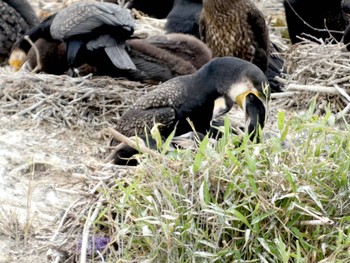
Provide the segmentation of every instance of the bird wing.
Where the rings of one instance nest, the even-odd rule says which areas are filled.
[[[165,130],[172,130],[176,124],[176,113],[175,108],[185,102],[180,98],[184,96],[180,96],[185,92],[185,86],[182,85],[183,79],[187,80],[188,76],[183,76],[160,84],[156,89],[140,97],[134,104],[131,109],[124,113],[122,117],[117,121],[116,130],[118,131],[126,136],[134,136],[136,131],[137,134],[145,134],[145,128],[151,129],[154,125],[156,123],[160,124],[159,129],[160,133]]]
[[[155,124],[160,124],[159,129],[168,128],[174,125],[175,119],[175,110],[170,107],[162,107],[164,108],[145,109],[147,110],[137,109],[131,109],[124,113],[124,114],[117,122],[115,129],[124,135],[128,137],[145,134],[145,130],[146,128],[149,132]]]
[[[169,107],[173,108],[178,106],[184,102],[181,100],[182,94],[186,91],[181,81],[183,78],[187,78],[187,76],[182,76],[170,80],[161,84],[154,90],[144,95],[136,101],[132,108],[147,110],[146,109],[158,108]]]
[[[95,49],[102,48],[104,48],[106,53],[111,61],[114,65],[116,67],[119,69],[136,69],[135,65],[132,61],[129,55],[126,50],[126,47],[124,43],[118,43],[114,38],[109,35],[102,35],[97,38],[89,41],[86,45],[86,48],[91,51]]]
[[[128,10],[115,4],[102,2],[95,2],[93,3],[78,3],[68,7],[59,12],[54,19],[50,28],[51,34],[54,39],[64,39],[79,34],[89,33],[93,30],[103,25],[120,26],[129,31],[133,31],[134,25],[134,21]]]

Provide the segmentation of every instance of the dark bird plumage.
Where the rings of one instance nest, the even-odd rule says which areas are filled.
[[[342,12],[347,24],[345,31],[344,29],[343,39],[342,39],[344,44],[346,45],[346,50],[349,51],[350,51],[350,22],[349,24],[350,16],[350,0],[343,0],[341,4]]]
[[[28,60],[27,56],[29,51],[32,49],[32,45],[23,37],[27,36],[34,44],[41,38],[40,45],[39,50],[41,55],[45,56],[47,52],[54,54],[57,49],[55,45],[60,43],[63,41],[54,40],[51,35],[50,30],[51,23],[54,18],[56,14],[53,14],[42,21],[38,24],[32,28],[23,36],[16,41],[13,46],[9,60],[9,64],[16,70],[19,70],[22,65]],[[31,58],[32,63],[36,63],[33,56]],[[45,48],[45,42],[51,47]],[[44,46],[44,50],[42,52],[41,50]],[[52,64],[52,61],[47,62]],[[53,55],[48,57],[55,57]],[[33,50],[31,53],[33,54]]]
[[[113,155],[113,164],[120,165],[136,166],[138,163],[137,159],[133,157],[134,155],[139,154],[139,150],[132,147],[131,147],[124,143],[122,143],[117,146]],[[130,138],[130,139],[134,140],[136,144],[140,146],[147,147],[153,150],[157,149],[157,141],[149,134],[143,134],[139,136],[134,136]]]
[[[343,42],[346,46],[346,50],[349,51],[350,51],[350,25],[348,25],[344,32],[343,41]]]
[[[275,44],[271,41],[270,44],[270,53],[268,59],[268,70],[267,74],[270,85],[271,92],[282,92],[281,84],[274,78],[284,76],[282,75],[287,73],[284,67],[284,60],[280,55],[283,51]]]
[[[212,51],[214,57],[223,56],[234,56],[251,62],[258,66],[263,72],[267,74],[268,66],[269,46],[270,48],[268,29],[263,15],[253,2],[249,0],[203,0],[203,8],[200,17],[200,30],[201,38],[208,46]]]
[[[343,15],[341,5],[342,0],[289,0],[284,0],[283,2],[288,30],[292,44],[300,42],[302,40],[297,36],[312,40],[320,38],[324,40],[334,38],[339,42],[342,38],[344,29],[346,28],[347,22]]]
[[[0,63],[6,62],[10,54],[13,44],[31,28],[36,25],[39,21],[33,9],[29,3],[25,0],[9,0],[5,1],[0,1]]]
[[[251,0],[203,0],[203,8],[200,17],[200,32],[201,38],[213,52],[213,57],[224,56],[234,56],[251,62],[258,66],[269,78],[271,92],[282,92],[280,83],[274,77],[279,76],[283,73],[283,68],[284,60],[278,53],[275,45],[270,40],[268,29],[263,14]]]
[[[65,46],[64,42],[53,40],[49,41],[40,37],[35,43],[35,45],[39,51],[39,65],[37,59],[37,55],[34,48],[30,49],[27,55],[27,59],[29,67],[33,70],[36,69],[37,72],[42,72],[50,74],[60,75],[62,74],[66,74],[69,69],[68,64]]]
[[[34,42],[40,38],[42,38],[50,42],[57,41],[64,42],[66,46],[67,60],[70,69],[77,68],[87,63],[93,67],[101,68],[102,72],[105,68],[108,70],[113,67],[119,70],[131,70],[136,68],[131,60],[126,50],[125,41],[132,35],[134,28],[134,21],[128,10],[115,4],[109,3],[89,2],[87,3],[76,3],[47,18],[28,33],[29,38]],[[17,68],[22,65],[25,59],[23,59],[31,47],[25,39],[21,39],[15,49],[12,56],[13,58],[10,64]],[[25,54],[23,56],[20,51]]]
[[[199,28],[199,16],[202,9],[202,0],[175,0],[174,5],[169,13],[166,18],[165,29],[167,33],[180,33],[189,34],[194,36],[200,39]]]
[[[264,126],[265,118],[261,118],[261,113],[266,109],[250,109],[263,107],[269,96],[269,90],[264,88],[268,81],[265,75],[258,67],[251,63],[234,57],[222,57],[213,59],[193,74],[184,76],[179,76],[161,84],[154,90],[139,98],[129,110],[125,112],[117,122],[115,129],[124,135],[128,137],[145,134],[145,129],[151,129],[156,122],[158,124],[158,128],[162,136],[166,138],[176,127],[175,136],[179,136],[193,130],[187,119],[190,119],[197,132],[205,134],[210,130],[210,124],[213,116],[214,104],[215,100],[222,96],[225,100],[227,111],[232,107],[235,102],[244,109],[247,116],[250,120],[249,129],[254,133],[258,125]],[[247,98],[249,94],[256,97],[262,102],[255,105],[253,100]],[[257,116],[248,116],[248,114],[256,114]]]
[[[128,53],[132,61],[136,65],[136,70],[121,70],[117,68],[105,57],[99,60],[99,66],[93,66],[89,64],[85,64],[76,68],[80,75],[85,75],[91,73],[95,75],[106,75],[118,78],[126,78],[133,81],[138,81],[151,84],[158,84],[165,81],[180,75],[192,74],[197,69],[190,63],[193,61],[187,61],[180,57],[173,54],[150,43],[146,40],[136,39],[131,39],[126,42],[128,46]],[[53,74],[63,74],[67,72],[68,68],[68,62],[64,43],[57,41],[56,42],[40,39],[35,43],[39,51],[41,66],[40,71]],[[36,56],[34,49],[30,49],[27,57],[29,65],[33,69],[37,65],[36,60]]]
[[[111,61],[116,68],[123,69],[134,69],[135,67],[125,49],[125,41],[133,34],[134,28],[134,21],[127,9],[115,4],[99,2],[87,2],[74,4],[58,12],[52,21],[50,28],[51,35],[54,39],[64,41],[66,44],[67,57],[70,67],[76,67],[86,63],[93,65],[99,65],[100,58],[105,56]]]
[[[136,66],[136,70],[130,73],[127,77],[132,80],[136,80],[149,83],[157,84],[178,76],[183,75],[194,73],[196,69],[191,63],[186,61],[180,57],[172,54],[166,50],[159,48],[143,39],[132,39],[127,42],[129,49],[129,54],[131,59]]]
[[[212,59],[212,53],[205,43],[201,41],[194,36],[181,33],[171,33],[163,35],[153,36],[144,40],[157,47],[167,51],[176,56],[180,57],[186,61],[189,62],[197,69],[201,68],[201,67]]]
[[[166,17],[170,11],[173,5],[174,1],[175,0],[130,0],[127,4],[127,8],[131,9],[135,9],[155,18],[162,19]]]

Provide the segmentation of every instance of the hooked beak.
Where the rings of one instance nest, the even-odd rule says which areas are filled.
[[[265,123],[266,117],[266,109],[265,105],[261,99],[256,95],[252,92],[250,92],[244,97],[243,102],[243,109],[245,113],[246,121],[247,123],[248,121],[248,134],[252,137],[250,137],[252,141],[256,136],[257,132],[259,128],[263,129]],[[257,138],[257,142],[260,142],[259,138]]]
[[[25,52],[19,49],[14,49],[11,54],[8,62],[10,66],[11,66],[14,71],[18,71],[22,66],[27,59],[27,56]]]

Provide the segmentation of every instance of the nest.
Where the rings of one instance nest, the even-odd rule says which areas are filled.
[[[333,113],[337,114],[337,118],[344,118],[349,119],[349,106],[350,99],[349,95],[350,89],[350,53],[346,51],[344,44],[340,43],[319,43],[306,40],[292,46],[283,54],[285,60],[285,69],[286,73],[283,77],[278,79],[285,87],[285,92],[278,94],[273,94],[273,98],[278,98],[277,107],[290,109],[303,110],[307,109],[311,98],[316,97],[317,105],[316,114],[323,115],[329,106]]]
[[[41,121],[47,121],[58,126],[64,125],[72,128],[77,127],[84,128],[87,126],[99,126],[105,123],[110,124],[120,117],[124,111],[132,105],[136,99],[153,88],[137,82],[122,80],[118,80],[108,77],[93,77],[89,76],[76,78],[72,78],[64,75],[59,76],[44,74],[35,74],[26,72],[10,73],[0,69],[0,98],[1,102],[0,111],[9,115],[26,116]]]

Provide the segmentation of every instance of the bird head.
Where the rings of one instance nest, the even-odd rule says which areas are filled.
[[[207,72],[215,78],[215,85],[218,92],[224,99],[225,105],[218,111],[220,116],[221,115],[229,111],[235,102],[244,112],[249,134],[255,135],[259,126],[263,128],[265,123],[267,110],[268,101],[270,96],[270,90],[267,77],[257,66],[247,61],[232,57],[214,58],[207,66],[208,67]],[[214,111],[214,119],[215,117],[215,109]]]
[[[27,54],[22,50],[18,48],[15,48],[11,53],[11,54],[8,61],[9,65],[11,66],[14,71],[18,71],[20,69],[27,59]]]

